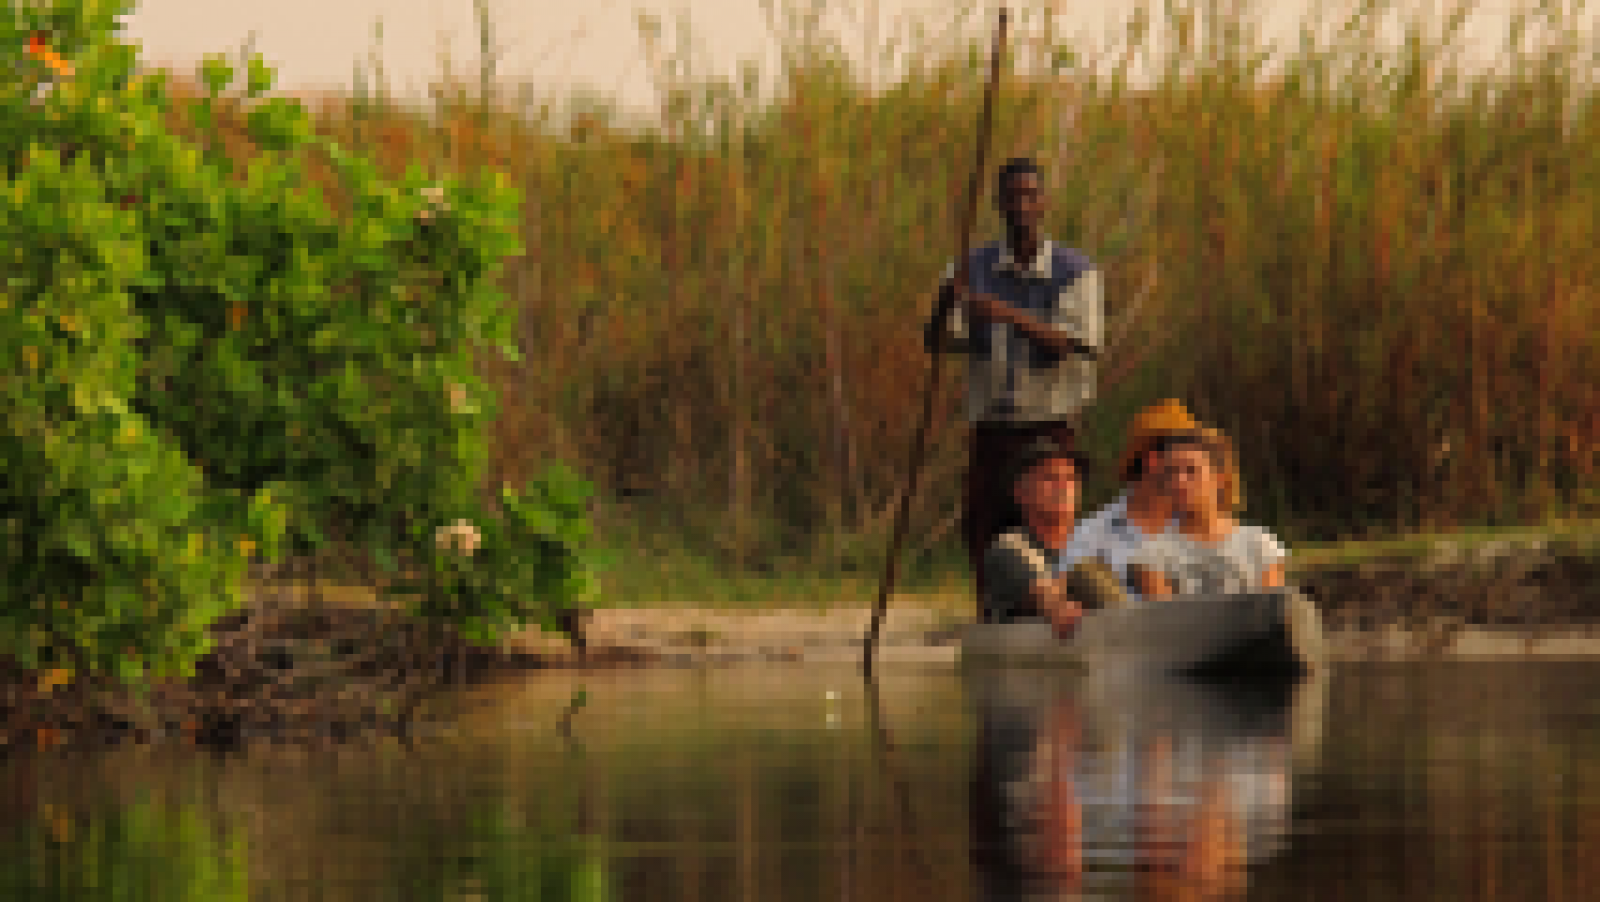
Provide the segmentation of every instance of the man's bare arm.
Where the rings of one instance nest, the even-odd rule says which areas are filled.
[[[1059,635],[1064,638],[1072,632],[1084,612],[1082,606],[1068,595],[1065,589],[1065,580],[1060,578],[1040,580],[1033,584],[1031,591],[1037,609],[1054,627]]]
[[[1017,309],[992,295],[968,292],[966,296],[966,307],[973,322],[999,322],[1012,325],[1027,339],[1058,355],[1076,354],[1093,359],[1098,359],[1099,350],[1065,330],[1046,323],[1023,311]]]
[[[1285,566],[1280,562],[1269,567],[1264,573],[1261,582],[1262,588],[1282,588],[1285,584]]]
[[[1133,569],[1132,575],[1135,583],[1142,595],[1152,598],[1163,597],[1172,594],[1172,586],[1163,574],[1147,568],[1139,567]]]

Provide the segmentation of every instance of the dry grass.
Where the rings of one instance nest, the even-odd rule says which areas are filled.
[[[1600,509],[1595,451],[1600,438],[1600,234],[1600,111],[1578,39],[1553,26],[1551,43],[1523,45],[1497,73],[1470,75],[1451,69],[1448,40],[1413,40],[1378,66],[1359,43],[1277,55],[1269,81],[1253,48],[1213,26],[1205,44],[1173,47],[1160,84],[1137,94],[1084,66],[1007,80],[996,113],[996,158],[1029,153],[1045,163],[1056,198],[1049,230],[1099,259],[1117,340],[1103,398],[1086,429],[1091,452],[1113,461],[1130,411],[1158,397],[1177,396],[1239,439],[1254,518],[1301,542],[1528,523]],[[719,81],[661,82],[664,124],[652,131],[623,130],[600,113],[521,106],[480,86],[438,85],[431,110],[407,109],[378,95],[323,99],[320,127],[373,151],[388,169],[503,167],[526,187],[526,257],[513,264],[506,284],[522,311],[523,364],[485,363],[502,392],[494,477],[518,479],[551,457],[572,461],[600,485],[613,545],[697,554],[718,569],[837,571],[876,560],[900,485],[925,366],[916,327],[953,243],[954,195],[966,178],[983,66],[916,52],[904,80],[873,94],[839,55],[788,35],[793,62],[773,103]],[[950,546],[964,444],[947,385],[918,530],[933,546]]]

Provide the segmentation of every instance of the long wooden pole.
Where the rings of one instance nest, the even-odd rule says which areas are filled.
[[[895,579],[899,554],[909,523],[909,513],[926,457],[927,437],[933,414],[944,354],[936,349],[931,360],[922,413],[914,440],[906,490],[900,500],[884,571],[864,651],[863,675],[871,681],[876,649],[888,601]],[[969,263],[972,235],[981,192],[991,129],[993,102],[997,89],[1007,30],[1008,11],[1002,6],[994,40],[989,77],[983,100],[978,131],[976,156],[966,200],[959,222],[959,255],[956,262],[954,285],[959,291],[969,287]]]

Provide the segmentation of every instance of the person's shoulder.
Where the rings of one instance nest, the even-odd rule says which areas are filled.
[[[1271,560],[1276,560],[1287,556],[1287,549],[1283,542],[1271,531],[1265,527],[1253,524],[1240,524],[1236,531],[1236,541],[1253,552]]]
[[[1107,518],[1105,506],[1093,512],[1084,514],[1077,519],[1074,528],[1074,536],[1103,528]]]
[[[983,265],[991,265],[999,260],[1004,246],[1001,240],[996,239],[976,245],[970,248],[968,254],[969,263],[974,266]]]
[[[1059,243],[1053,243],[1051,248],[1053,272],[1059,277],[1074,280],[1085,273],[1097,271],[1098,267],[1093,259],[1078,249]]]
[[[989,544],[987,552],[991,557],[1013,559],[1030,564],[1036,563],[1035,559],[1041,558],[1043,554],[1024,529],[1016,528],[999,534]]]
[[[991,542],[985,554],[985,564],[988,585],[985,590],[995,599],[1013,598],[1033,584],[1052,575],[1051,563],[1048,555],[1034,544],[1024,530],[1018,529],[1002,533]]]
[[[971,248],[968,253],[968,264],[970,269],[977,271],[993,269],[999,259],[1003,243],[997,239]],[[954,278],[955,274],[957,257],[952,257],[946,266],[942,279],[946,281]]]
[[[1086,523],[1103,524],[1126,510],[1127,500],[1127,492],[1126,489],[1109,502],[1103,505],[1082,520]]]

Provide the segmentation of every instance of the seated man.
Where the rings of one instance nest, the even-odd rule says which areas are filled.
[[[1078,524],[1066,556],[1067,566],[1079,559],[1096,558],[1108,566],[1133,601],[1139,600],[1138,587],[1128,565],[1147,541],[1173,529],[1176,523],[1172,499],[1162,478],[1165,447],[1177,438],[1201,428],[1179,401],[1168,399],[1139,412],[1133,420],[1118,475],[1126,488],[1111,503]]]
[[[1084,459],[1044,437],[1027,445],[1012,464],[1007,482],[1021,525],[999,535],[988,548],[984,563],[987,577],[983,598],[983,620],[994,624],[1041,618],[1051,623],[1062,638],[1071,634],[1085,608],[1120,603],[1120,590],[1108,574],[1097,580],[1093,568],[1069,569],[1063,576],[1055,576],[1061,551],[1072,537],[1082,477],[1088,468]]]

